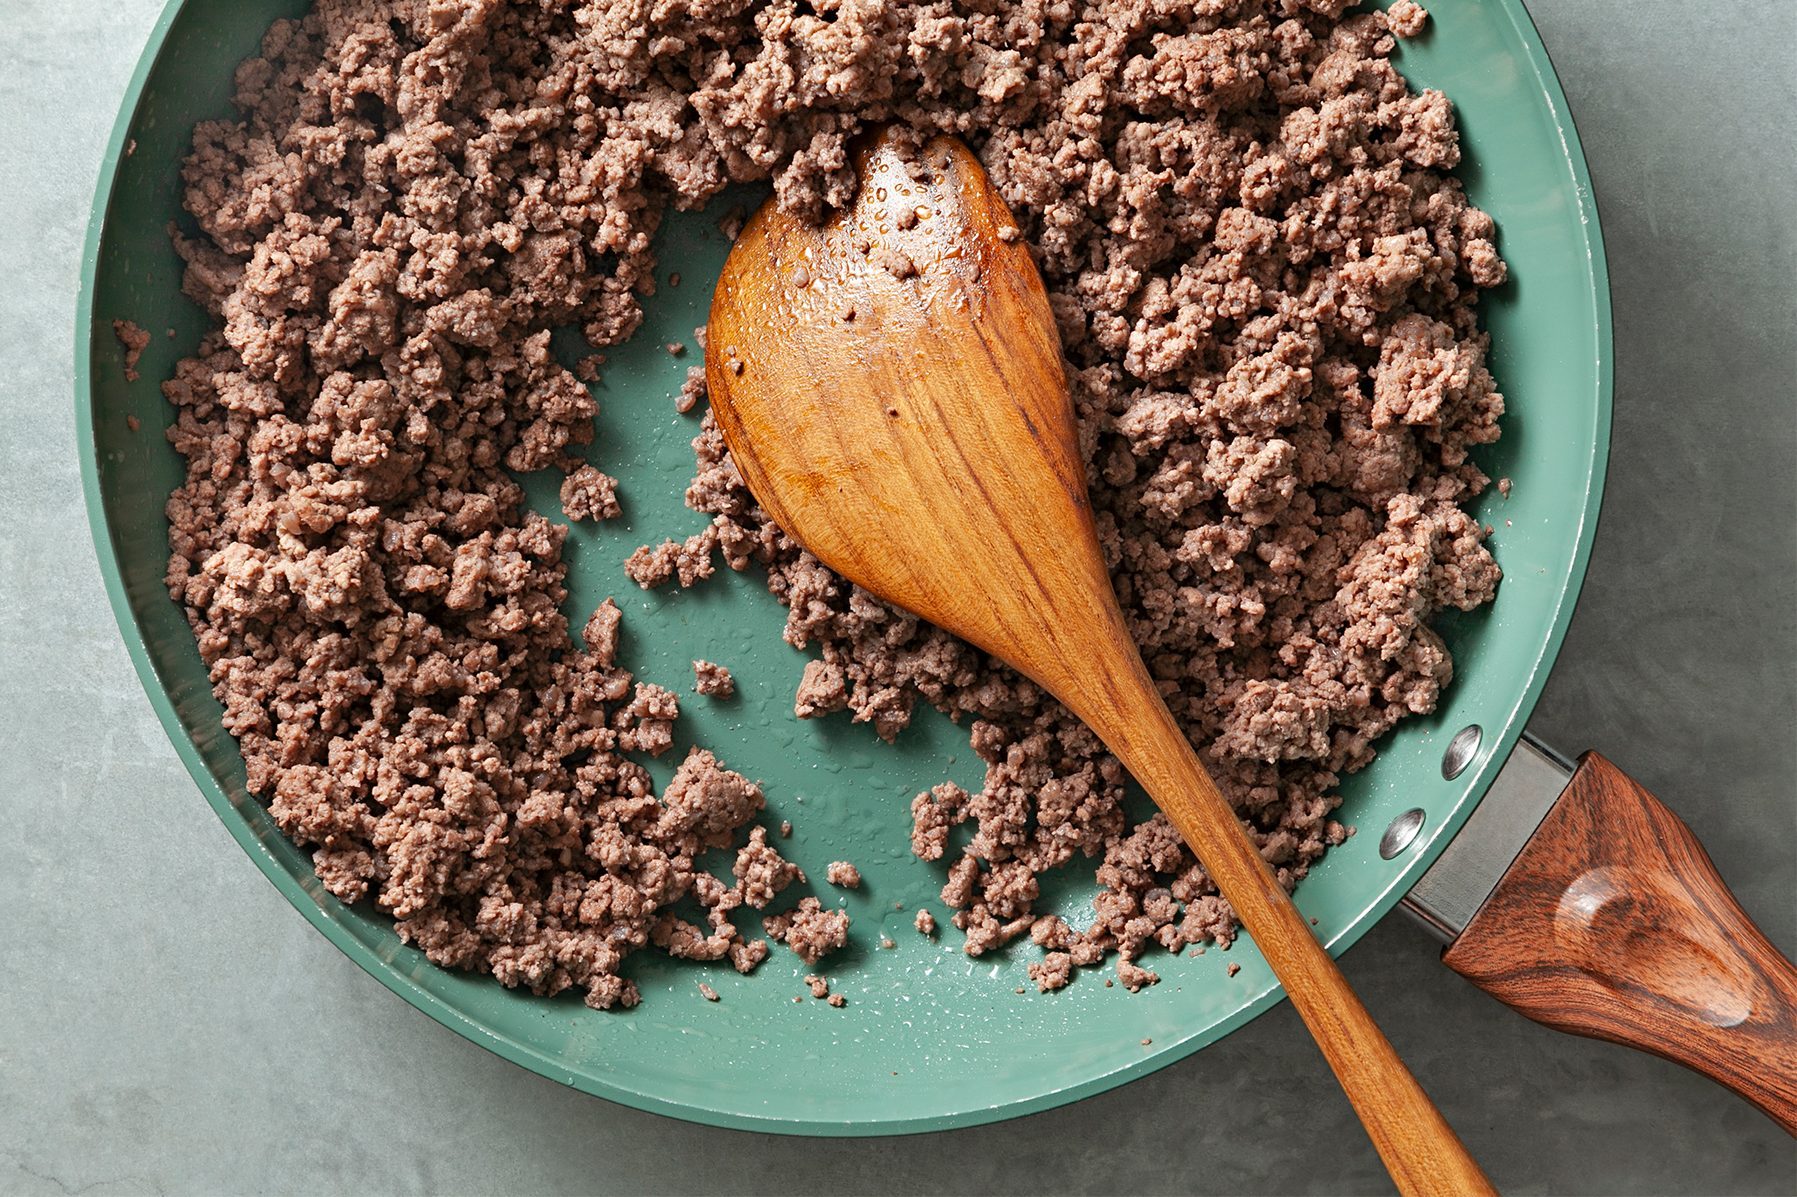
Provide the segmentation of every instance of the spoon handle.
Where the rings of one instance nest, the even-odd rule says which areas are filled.
[[[1138,779],[1186,840],[1265,956],[1327,1060],[1401,1193],[1435,1197],[1496,1192],[1487,1178],[1393,1048],[1276,878],[1185,738],[1132,648],[1107,652],[1109,667],[1087,674],[1087,690],[1063,696]]]

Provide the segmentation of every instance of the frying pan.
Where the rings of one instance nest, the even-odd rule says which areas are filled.
[[[799,723],[790,708],[803,657],[779,639],[785,615],[753,575],[723,575],[692,591],[643,594],[622,575],[621,561],[636,544],[695,531],[702,518],[681,506],[694,424],[671,407],[688,362],[664,350],[700,325],[727,246],[711,213],[670,217],[660,237],[660,268],[684,281],[657,294],[641,332],[607,362],[594,458],[624,482],[626,517],[569,534],[569,612],[577,621],[610,594],[627,610],[624,664],[640,676],[685,691],[694,657],[725,661],[739,680],[734,702],[686,702],[675,751],[648,767],[661,783],[692,741],[766,785],[769,823],[795,825],[785,850],[816,877],[835,858],[856,861],[867,881],[843,897],[856,931],[829,971],[848,1008],[795,1000],[805,966],[778,952],[752,976],[641,953],[632,964],[645,1001],[630,1013],[594,1013],[573,997],[543,999],[430,965],[376,912],[336,901],[250,793],[182,614],[166,597],[164,498],[181,477],[180,461],[159,433],[172,416],[157,387],[206,330],[205,316],[185,299],[166,229],[180,217],[178,169],[196,120],[230,115],[231,73],[273,19],[303,12],[301,0],[172,0],[154,27],[112,134],[85,249],[77,334],[76,395],[86,502],[108,592],[146,693],[199,787],[246,853],[314,926],[386,987],[459,1034],[549,1078],[634,1107],[723,1126],[812,1135],[900,1134],[996,1120],[1076,1100],[1172,1063],[1266,1011],[1281,995],[1254,945],[1149,961],[1164,981],[1134,997],[1090,973],[1059,994],[1024,995],[1029,946],[975,960],[911,927],[916,908],[934,907],[942,874],[908,853],[909,797],[946,778],[976,786],[982,773],[961,729],[925,710],[894,747],[839,719]],[[1563,635],[1582,579],[1600,498],[1612,403],[1610,310],[1600,229],[1578,140],[1544,49],[1518,0],[1440,5],[1427,34],[1398,52],[1412,82],[1445,90],[1460,114],[1470,197],[1497,219],[1512,280],[1485,302],[1493,369],[1510,403],[1503,439],[1481,461],[1515,490],[1480,502],[1506,577],[1491,607],[1439,621],[1458,673],[1435,715],[1405,722],[1368,769],[1345,782],[1341,818],[1362,832],[1331,851],[1296,893],[1330,951],[1340,953],[1422,881],[1412,905],[1452,937],[1449,963],[1513,1002],[1535,1017],[1677,1055],[1717,1075],[1731,1054],[1771,1080],[1747,1095],[1788,1115],[1792,1079],[1789,966],[1740,918],[1725,928],[1728,901],[1696,845],[1656,878],[1696,878],[1710,923],[1689,931],[1688,886],[1665,883],[1659,907],[1618,859],[1603,892],[1576,887],[1617,836],[1593,833],[1626,786],[1592,758],[1560,805],[1556,758],[1532,747],[1507,767]],[[1636,952],[1619,972],[1600,959],[1641,918],[1672,919],[1672,948]],[[1072,867],[1046,887],[1044,905],[1079,921],[1094,891],[1089,869]],[[136,381],[127,381],[112,321],[129,318],[153,333]],[[552,479],[524,479],[533,506],[557,512]],[[1556,902],[1570,893],[1585,922],[1555,933]],[[1455,837],[1502,772],[1475,840]],[[1678,841],[1682,825],[1646,822],[1646,848]],[[1630,1030],[1614,1009],[1646,1010],[1649,1030]],[[1524,860],[1496,881],[1540,824]],[[1430,870],[1451,843],[1450,872]]]

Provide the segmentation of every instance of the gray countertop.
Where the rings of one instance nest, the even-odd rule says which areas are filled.
[[[489,1055],[407,1008],[313,931],[258,874],[202,801],[152,717],[107,608],[82,512],[70,397],[76,267],[102,144],[159,0],[7,0],[0,31],[0,496],[0,760],[0,1193],[347,1191],[858,1192],[1379,1192],[1387,1185],[1377,1160],[1287,1005],[1158,1075],[1059,1111],[925,1139],[811,1142],[693,1127],[579,1095]],[[1797,2],[1778,0],[1703,6],[1669,0],[1532,0],[1582,131],[1610,246],[1618,361],[1614,448],[1603,520],[1578,616],[1531,728],[1565,749],[1600,747],[1684,816],[1776,944],[1797,947],[1797,784],[1797,201]],[[1797,1146],[1747,1105],[1671,1064],[1528,1024],[1441,968],[1431,941],[1394,915],[1344,957],[1346,973],[1498,1185],[1507,1192],[1789,1193],[1797,1189]]]

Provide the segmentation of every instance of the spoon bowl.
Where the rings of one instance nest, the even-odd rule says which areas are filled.
[[[756,500],[792,536],[838,573],[1012,664],[1082,713],[1090,673],[1065,651],[1099,629],[1122,644],[1128,640],[1098,546],[1058,343],[1045,289],[1006,206],[964,144],[937,138],[912,157],[893,131],[862,150],[862,198],[832,221],[815,227],[765,205],[742,231],[713,293],[706,370],[713,413]]]

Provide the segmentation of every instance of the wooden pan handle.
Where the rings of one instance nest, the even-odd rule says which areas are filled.
[[[1603,756],[1586,753],[1565,792],[1443,959],[1448,966],[1523,1015],[1557,1029],[1625,1044],[1678,1062],[1732,1089],[1797,1136],[1797,969],[1772,945],[1738,904],[1688,826]]]

